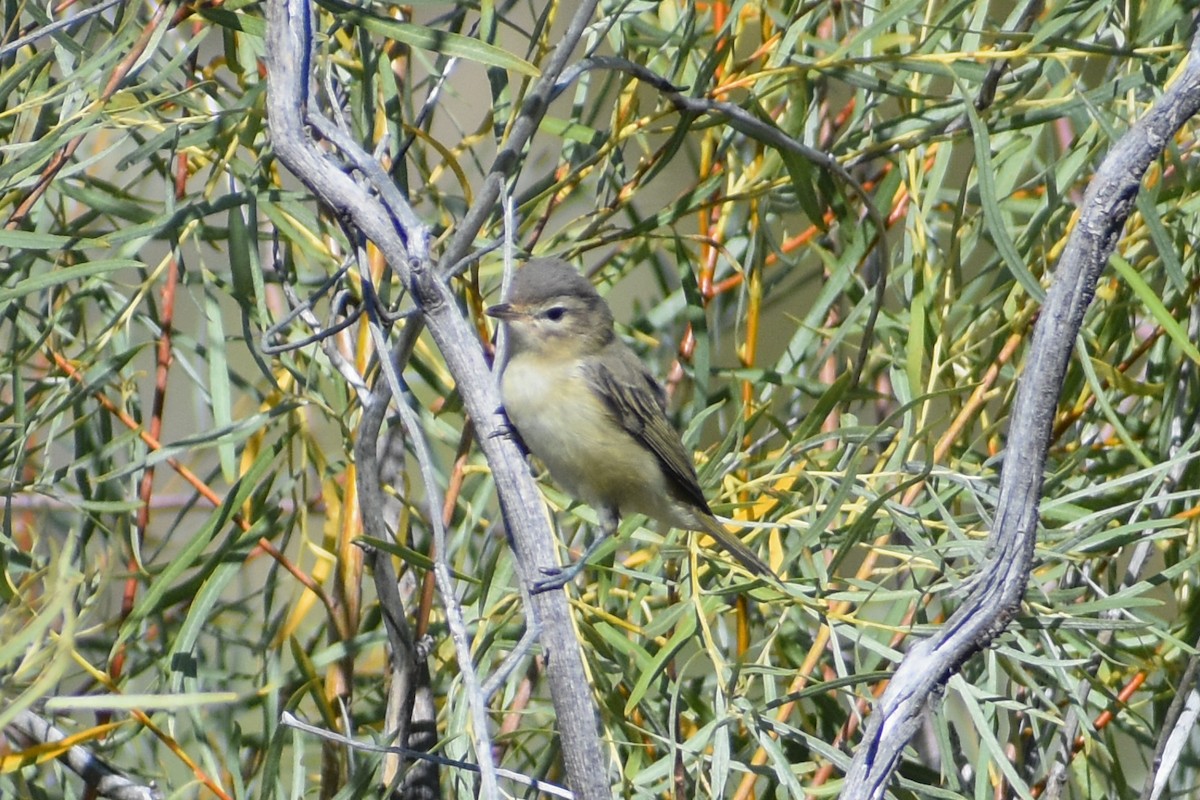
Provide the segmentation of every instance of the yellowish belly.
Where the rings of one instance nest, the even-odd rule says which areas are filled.
[[[508,417],[532,453],[544,462],[554,480],[569,494],[595,507],[660,517],[662,502],[666,494],[665,478],[654,455],[624,430],[589,386],[578,362],[551,365],[540,359],[525,357],[509,362],[502,379],[502,395]]]

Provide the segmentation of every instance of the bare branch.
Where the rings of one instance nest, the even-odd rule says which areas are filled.
[[[268,112],[273,144],[278,158],[342,219],[355,227],[375,244],[409,290],[453,377],[475,428],[476,438],[490,465],[524,579],[529,582],[553,565],[554,539],[545,515],[543,503],[517,445],[504,435],[499,418],[500,398],[476,335],[460,311],[444,278],[448,266],[460,263],[495,206],[505,179],[514,172],[526,145],[538,127],[556,81],[591,19],[596,0],[581,4],[522,107],[483,187],[441,258],[442,270],[435,270],[427,252],[428,228],[412,217],[405,201],[371,164],[371,159],[310,105],[312,21],[308,0],[273,0],[268,5],[267,66],[270,78]],[[564,593],[541,593],[531,600],[534,618],[542,627],[542,646],[551,655],[547,672],[557,716],[568,780],[577,798],[609,797],[608,773],[596,727],[595,710]],[[374,192],[369,192],[312,141],[305,124],[319,130],[366,179]]]
[[[398,373],[388,354],[387,344],[382,330],[373,318],[369,329],[381,361],[383,378],[390,390],[416,456],[423,481],[429,509],[427,513],[434,537],[434,572],[438,587],[443,597],[448,626],[458,659],[458,665],[469,700],[472,717],[472,741],[480,764],[481,784],[480,794],[485,797],[497,796],[495,765],[491,762],[492,743],[486,713],[486,704],[471,656],[471,643],[462,609],[457,600],[454,583],[447,560],[447,544],[444,526],[439,511],[444,503],[437,479],[432,455],[416,416],[403,395]]]
[[[476,773],[479,768],[475,765],[429,753],[413,751],[393,746],[382,746],[360,741],[308,724],[286,710],[281,717],[282,724],[329,741],[344,745],[358,751],[384,753],[400,753],[408,757]],[[504,769],[497,769],[500,776],[555,797],[572,798],[571,793],[545,781],[541,781]]]
[[[1135,200],[1144,173],[1179,127],[1200,110],[1200,39],[1194,38],[1186,67],[1173,84],[1113,147],[1098,169],[1084,197],[1079,220],[1068,241],[1038,320],[1015,401],[997,511],[990,539],[990,557],[969,597],[932,639],[916,644],[902,661],[870,719],[847,776],[841,796],[848,798],[882,798],[903,750],[920,725],[920,714],[933,693],[971,656],[989,644],[1005,628],[1020,606],[1032,565],[1045,458],[1058,399],[1071,352],[1099,278],[1117,242]]]
[[[79,775],[99,796],[116,800],[157,800],[162,797],[162,792],[155,787],[136,783],[82,746],[76,745],[68,749],[59,757],[69,769]],[[4,731],[9,735],[17,737],[31,745],[41,745],[62,741],[68,735],[34,712],[26,710],[20,712]]]
[[[368,557],[381,607],[384,625],[392,653],[392,674],[389,689],[389,721],[385,732],[400,746],[409,747],[409,727],[416,694],[417,650],[404,606],[396,585],[396,576],[389,555],[369,547]],[[386,539],[388,532],[384,517],[384,507],[377,447],[379,435],[391,395],[391,387],[388,381],[378,381],[363,402],[363,412],[354,446],[356,482],[364,534],[377,539]],[[392,773],[400,771],[400,766],[385,761],[384,784],[391,783]]]

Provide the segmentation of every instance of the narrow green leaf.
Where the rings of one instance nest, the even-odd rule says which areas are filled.
[[[242,559],[228,558],[220,561],[209,578],[205,580],[196,595],[194,602],[190,603],[187,610],[187,616],[170,645],[171,655],[192,653],[201,637],[215,623],[212,618],[213,610],[220,601],[223,593],[229,583],[243,573],[244,563]],[[175,670],[171,682],[173,691],[183,691],[184,673]],[[247,541],[250,537],[242,537],[242,541]]]
[[[264,19],[243,13],[236,13],[209,5],[195,7],[200,17],[225,29],[245,33],[260,38],[266,37],[266,24]]]
[[[214,424],[217,430],[233,427],[231,389],[226,351],[225,332],[221,309],[212,291],[206,291],[204,304],[207,321],[209,392]],[[231,438],[223,438],[218,441],[217,447],[222,474],[226,482],[232,484],[236,478],[236,460],[235,445]]]
[[[0,303],[6,303],[29,294],[69,282],[128,268],[135,268],[144,266],[142,262],[130,259],[108,259],[88,262],[69,267],[57,268],[33,275],[10,288],[0,290]]]
[[[909,306],[911,316],[905,341],[905,379],[910,398],[920,394],[925,383],[924,374],[925,360],[931,349],[926,341],[927,327],[926,309],[931,299],[927,291],[924,258],[918,257],[913,259],[911,299]]]
[[[532,77],[540,76],[540,70],[529,62],[500,48],[466,36],[385,17],[333,0],[318,0],[318,4],[347,22],[360,26],[369,31],[417,48],[462,58],[482,64],[510,70]]]
[[[1139,444],[1137,439],[1130,431],[1126,425],[1126,416],[1118,412],[1111,403],[1108,393],[1093,369],[1094,359],[1080,359],[1080,364],[1088,381],[1096,400],[1096,405],[1108,423],[1113,426],[1114,431],[1119,439],[1129,448],[1129,452],[1143,468],[1153,468],[1154,461]]]
[[[1094,370],[1100,376],[1112,387],[1125,394],[1149,397],[1160,397],[1166,386],[1161,383],[1152,383],[1139,381],[1132,378],[1126,373],[1119,370],[1113,364],[1093,357],[1089,357]]]
[[[1200,351],[1191,341],[1183,327],[1171,314],[1160,298],[1159,294],[1144,281],[1138,271],[1122,257],[1114,253],[1110,258],[1110,262],[1121,277],[1132,289],[1148,310],[1153,318],[1164,330],[1168,336],[1192,362],[1200,364]]]
[[[111,710],[155,710],[196,708],[201,706],[226,705],[242,702],[244,698],[233,692],[193,692],[193,693],[106,695],[85,696],[81,695],[73,695],[54,697],[47,700],[44,707],[49,711],[88,711]]]
[[[974,106],[970,92],[960,82],[956,80],[971,127],[976,163],[975,175],[978,179],[978,196],[983,212],[986,229],[1004,264],[1029,295],[1039,301],[1045,300],[1045,292],[1040,282],[1033,274],[1018,251],[1010,233],[1010,224],[1000,204],[995,181],[995,166],[992,159],[989,133]]]
[[[254,226],[247,226],[245,230],[246,242],[244,250],[248,260],[248,265],[252,287],[252,295],[254,299],[259,321],[268,320],[265,289],[259,252],[258,228]],[[247,208],[250,220],[257,220],[257,200],[255,194],[251,193],[247,195]],[[247,346],[251,346],[250,339],[247,335]]]
[[[181,550],[174,554],[172,560],[152,581],[147,591],[139,600],[122,627],[121,639],[126,640],[136,632],[143,619],[161,610],[162,600],[175,585],[176,580],[188,570],[194,568],[204,550],[224,527],[231,522],[243,503],[257,487],[264,475],[274,464],[287,440],[280,440],[275,446],[263,448],[249,469],[237,482],[220,507],[212,512],[204,526],[188,539]],[[234,533],[224,547],[231,548],[240,536]],[[211,572],[217,565],[210,558],[206,568]],[[255,525],[263,523],[260,519]]]
[[[1172,288],[1178,293],[1188,293],[1188,282],[1175,245],[1163,223],[1162,212],[1155,204],[1151,197],[1144,188],[1136,197],[1136,204],[1154,246],[1159,259]]]
[[[650,666],[642,672],[631,691],[625,706],[626,714],[632,713],[652,684],[660,677],[670,659],[684,646],[690,641],[695,634],[697,627],[695,614],[686,614],[681,617],[678,626],[669,640],[654,657]]]
[[[813,169],[808,160],[796,153],[781,148],[777,150],[788,173],[793,190],[800,205],[810,222],[823,231],[828,230],[822,210],[823,204],[819,197]]]
[[[0,229],[0,247],[6,247],[18,250],[27,250],[40,251],[87,247],[101,247],[107,244],[101,239],[97,239],[30,231]]]
[[[981,689],[971,685],[958,674],[950,679],[949,685],[959,696],[973,724],[978,737],[980,761],[978,774],[988,774],[994,769],[998,769],[1007,780],[1017,796],[1029,800],[1033,800],[1033,795],[1028,785],[1013,765],[1011,758],[997,737],[995,732],[996,722],[994,705],[987,701],[991,698],[980,697]]]
[[[246,222],[238,205],[228,210],[228,241],[227,252],[229,260],[234,298],[244,310],[248,311],[254,304],[256,296],[256,288],[251,261],[250,242]]]
[[[556,137],[595,147],[603,143],[605,134],[592,127],[573,121],[547,115],[542,120],[539,126],[540,131]]]

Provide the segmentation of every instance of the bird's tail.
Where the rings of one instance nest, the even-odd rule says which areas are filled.
[[[768,564],[764,561],[736,536],[727,530],[715,517],[708,515],[696,514],[697,522],[702,523],[698,529],[711,536],[728,552],[732,555],[747,569],[754,574],[773,579],[778,582],[780,580]]]

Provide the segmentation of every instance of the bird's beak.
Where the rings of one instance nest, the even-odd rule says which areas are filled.
[[[514,320],[524,314],[511,304],[505,303],[501,303],[487,308],[485,314],[503,321]]]

